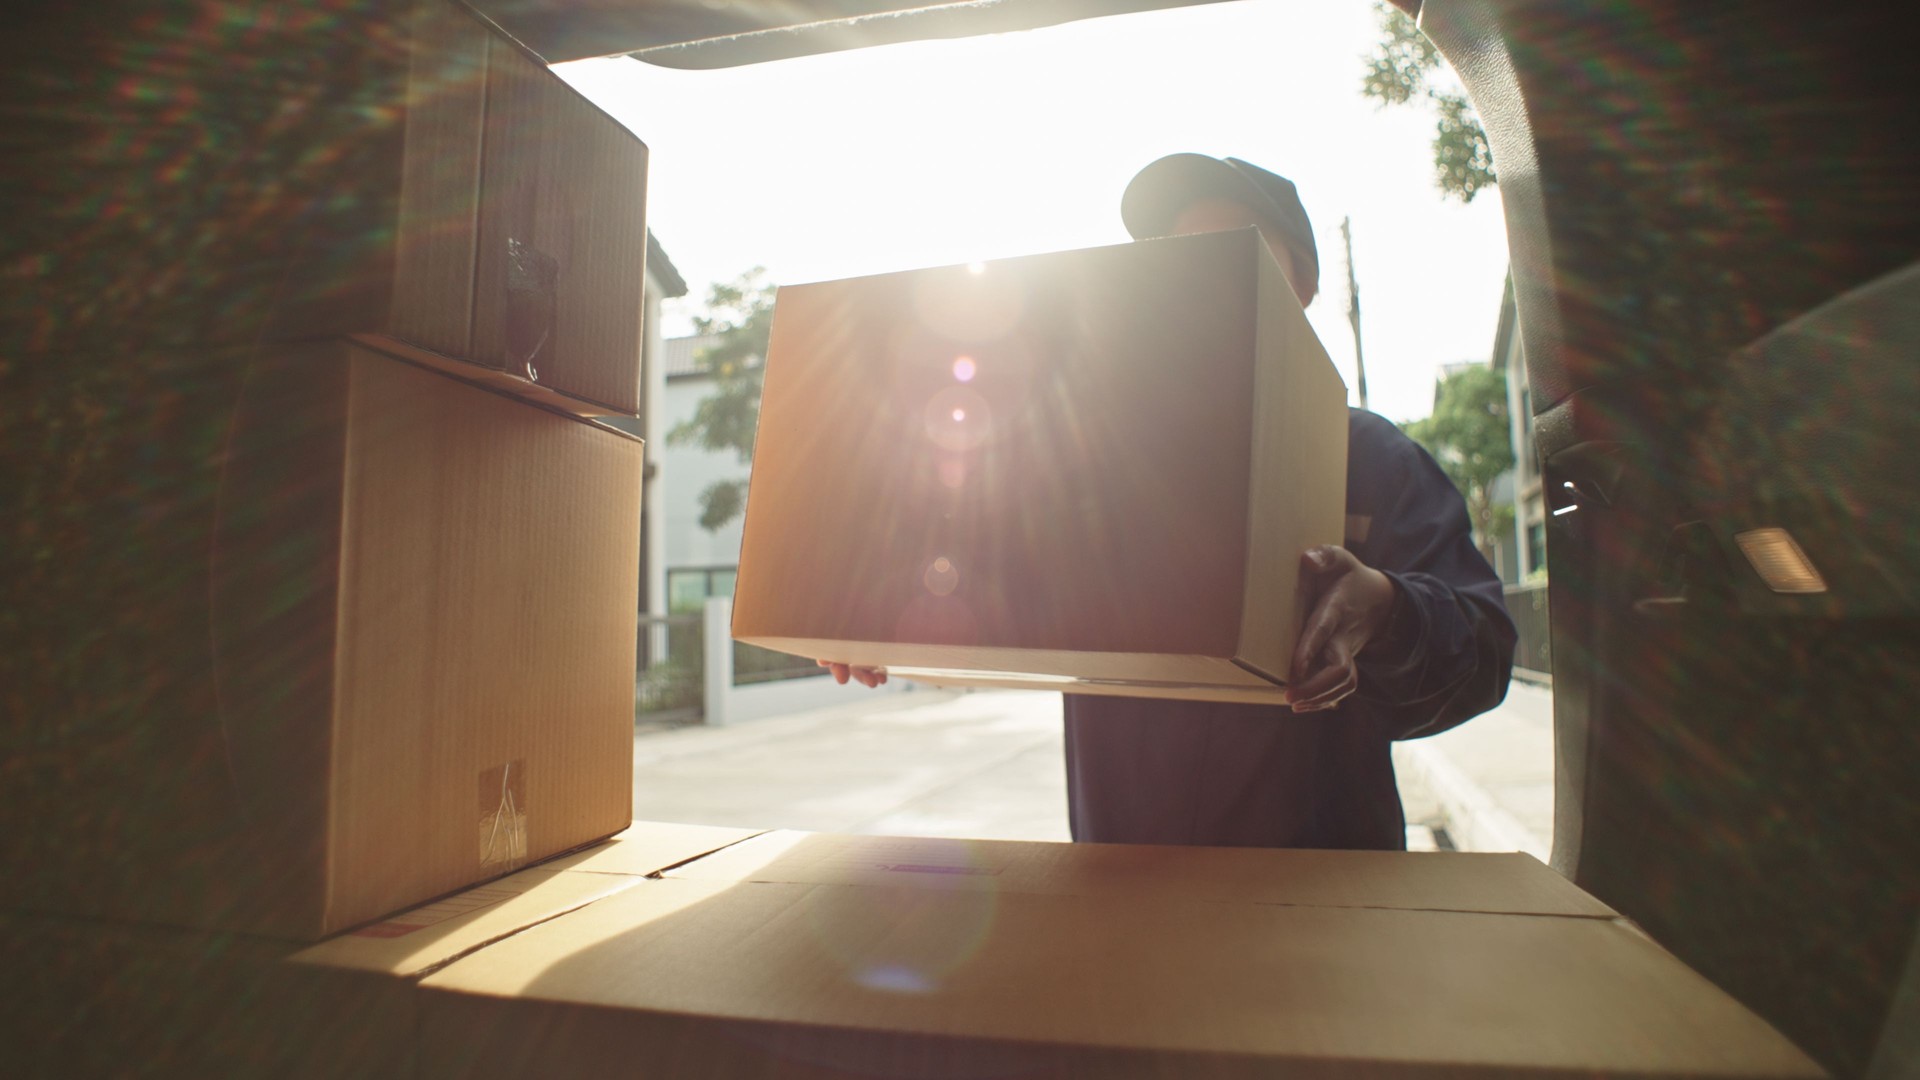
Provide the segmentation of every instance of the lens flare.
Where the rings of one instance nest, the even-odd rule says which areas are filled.
[[[943,456],[937,466],[938,477],[941,484],[950,489],[958,489],[964,485],[968,472],[967,463],[964,457],[956,454]]]
[[[858,843],[840,854],[867,868],[859,875],[882,888],[817,890],[802,903],[804,924],[823,957],[846,982],[882,994],[916,995],[934,992],[975,960],[992,935],[998,908],[997,868],[984,864],[971,842],[951,840],[872,840]]]
[[[942,597],[950,595],[957,589],[959,582],[959,574],[957,569],[949,558],[942,556],[935,559],[923,575],[923,584],[933,595]]]
[[[981,343],[1001,341],[1013,333],[1020,324],[1025,313],[1027,293],[1016,275],[932,275],[916,282],[913,291],[913,311],[917,324],[933,335],[961,348],[976,347]]]
[[[960,452],[975,450],[992,438],[994,426],[992,413],[985,398],[966,386],[950,386],[931,397],[923,415],[926,434],[935,445],[947,451]]]
[[[856,983],[870,989],[895,993],[914,994],[926,994],[937,988],[936,983],[924,973],[899,964],[884,964],[858,972],[852,977]]]
[[[963,383],[971,381],[977,373],[977,365],[973,358],[968,356],[962,356],[953,361],[952,372],[955,379]]]

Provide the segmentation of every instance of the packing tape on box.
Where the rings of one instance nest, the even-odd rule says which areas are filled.
[[[537,360],[550,353],[556,318],[557,291],[561,268],[559,260],[528,243],[509,236],[507,240],[507,284],[506,337],[510,366],[523,368],[528,379],[538,381]]]
[[[489,873],[511,870],[523,865],[527,856],[527,819],[526,768],[524,760],[520,759],[481,771],[479,778],[479,855],[481,868]]]

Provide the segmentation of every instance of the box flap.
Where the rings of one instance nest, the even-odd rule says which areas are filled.
[[[641,877],[567,872],[542,868],[521,872],[393,915],[383,920],[337,936],[293,954],[289,962],[412,977],[428,972],[458,957],[548,919],[586,905],[641,882]]]
[[[1370,852],[1093,844],[881,837],[778,831],[759,836],[671,871],[669,877],[715,882],[742,881],[837,885],[854,884],[957,891],[1188,899],[1325,907],[1381,908],[1613,918],[1616,912],[1526,854]]]
[[[308,948],[290,958],[294,961],[416,977],[477,948],[630,887],[649,874],[686,862],[758,834],[758,830],[713,826],[641,822],[603,842],[500,879],[393,915]]]
[[[636,822],[626,830],[601,843],[541,864],[541,869],[616,874],[643,877],[694,860],[761,834],[763,830],[718,826],[647,822]]]
[[[761,1075],[783,1051],[781,1032],[813,1032],[807,1053],[817,1065],[899,1035],[915,1040],[917,1075],[944,1075],[980,1042],[1037,1055],[1070,1054],[1172,1076],[1205,1062],[1208,1075],[1271,1075],[1275,1062],[1312,1063],[1316,1073],[1377,1075],[1383,1067],[1451,1072],[1492,1069],[1641,1075],[1820,1076],[1820,1069],[1761,1021],[1654,944],[1617,921],[1425,911],[1316,908],[1113,896],[1066,896],[783,884],[730,884],[654,879],[460,960],[421,982],[422,1063],[429,1075],[452,1060],[534,1054],[549,1074],[579,1073],[590,1062],[657,1060],[710,1075]]]
[[[1277,705],[1286,703],[1285,688],[1235,666],[1233,670],[1248,680],[1247,686],[1232,686],[1137,679],[1109,680],[981,669],[933,668],[877,662],[871,666],[884,667],[889,675],[937,688],[967,688],[1040,690],[1106,696],[1163,698],[1176,689],[1181,701],[1211,701]],[[869,650],[864,643],[833,643],[821,651],[832,656],[877,657],[893,650],[889,646]],[[1169,673],[1164,665],[1158,666],[1162,674]],[[949,659],[963,659],[956,651]]]

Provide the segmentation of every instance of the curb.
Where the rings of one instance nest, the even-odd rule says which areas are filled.
[[[1552,674],[1514,666],[1512,670],[1512,680],[1551,690],[1553,683]]]
[[[1551,853],[1550,843],[1534,834],[1453,762],[1446,752],[1429,740],[1415,740],[1402,743],[1408,764],[1438,800],[1448,833],[1456,850],[1495,852],[1522,851],[1547,864]]]

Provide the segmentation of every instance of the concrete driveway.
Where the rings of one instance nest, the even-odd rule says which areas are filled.
[[[842,704],[723,728],[699,726],[641,732],[635,739],[634,813],[638,819],[872,834],[1036,840],[1068,840],[1059,694],[1027,691],[950,692],[920,689],[880,695],[849,687]],[[1447,734],[1398,746],[1396,756],[1412,847],[1457,846],[1466,850],[1533,850],[1544,859],[1552,821],[1550,694],[1517,683],[1506,706]]]

